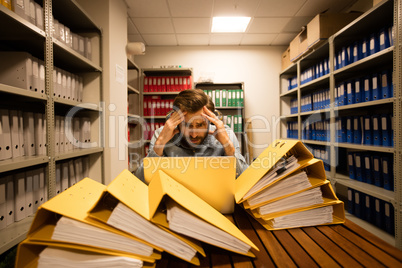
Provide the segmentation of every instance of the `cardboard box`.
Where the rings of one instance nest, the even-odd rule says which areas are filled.
[[[375,6],[384,0],[373,0],[373,6]]]
[[[332,35],[354,20],[363,13],[357,12],[353,13],[325,13],[316,15],[307,25],[307,47],[310,49],[318,46],[321,44]]]
[[[290,47],[289,47],[283,52],[282,57],[282,70],[286,69],[288,67],[292,64],[290,60]]]
[[[298,59],[308,51],[308,44],[307,40],[308,34],[308,30],[309,29],[305,28],[290,42],[290,60],[293,62],[297,61]]]

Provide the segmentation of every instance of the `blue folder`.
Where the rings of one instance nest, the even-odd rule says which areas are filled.
[[[364,176],[365,182],[370,184],[374,184],[373,171],[372,166],[372,158],[370,154],[369,153],[365,153],[363,157],[364,165]]]
[[[371,33],[369,39],[369,52],[371,56],[379,51],[379,41],[377,33]]]
[[[364,205],[364,218],[367,222],[371,223],[374,223],[375,212],[374,207],[374,200],[372,196],[366,194],[365,196]]]
[[[365,37],[361,41],[361,58],[364,58],[370,55],[369,46],[369,39]]]
[[[394,189],[394,184],[393,164],[392,157],[387,156],[383,156],[382,159],[382,166],[383,185],[384,189],[393,191]]]
[[[353,117],[346,117],[346,130],[347,138],[346,142],[351,143],[353,143],[354,139],[353,132]]]
[[[385,231],[392,235],[394,235],[395,231],[395,227],[394,216],[395,215],[394,208],[392,204],[388,202],[384,202],[384,227]]]
[[[347,101],[347,104],[351,104],[355,103],[355,85],[354,80],[350,80],[346,82]]]
[[[385,146],[392,146],[392,141],[393,137],[392,130],[392,122],[391,115],[389,114],[384,114],[382,115],[381,116],[381,127],[382,141],[382,145]]]
[[[384,222],[385,224],[384,217],[384,201],[380,199],[376,198],[374,201],[375,214],[375,218],[374,222],[377,227],[381,229],[384,229]]]
[[[371,116],[367,115],[365,116],[364,117],[364,124],[363,129],[364,129],[363,133],[364,138],[363,139],[363,144],[367,145],[371,145],[373,144],[372,129],[372,121]]]
[[[392,98],[393,96],[393,88],[392,75],[392,71],[390,70],[384,70],[381,74],[381,90],[382,98]]]
[[[362,154],[360,152],[356,152],[354,155],[355,172],[355,176],[356,180],[361,181],[363,182],[364,180],[364,172],[363,174],[364,168],[364,163],[362,158]]]
[[[379,187],[383,187],[382,173],[381,162],[381,157],[377,155],[374,155],[373,158],[373,169],[374,185],[375,185]]]
[[[372,90],[371,77],[367,75],[363,77],[363,84],[362,82],[363,90],[363,94],[364,100],[365,102],[372,101]]]
[[[353,119],[353,143],[356,144],[362,144],[362,125],[363,117],[361,116],[354,116]]]
[[[349,171],[348,169],[349,177],[351,179],[356,179],[355,170],[354,157],[354,153],[352,152],[348,152],[348,167]]]
[[[359,218],[362,218],[364,210],[363,211],[362,205],[364,198],[364,194],[356,190],[354,192],[354,210],[355,214],[353,214]]]
[[[380,83],[379,77],[377,73],[373,73],[371,76],[372,82],[371,84],[372,88],[372,100],[378,100],[382,98],[381,84]]]
[[[373,141],[373,145],[380,146],[378,145],[382,145],[382,137],[381,122],[381,118],[379,115],[376,115],[372,116],[372,129]]]
[[[348,195],[347,210],[350,214],[354,214],[354,189],[350,188],[348,188]]]
[[[382,50],[387,48],[390,47],[390,40],[389,35],[388,28],[384,27],[385,28],[381,28],[379,32],[379,50]]]
[[[362,102],[362,94],[363,90],[361,78],[356,78],[354,81],[355,86],[354,84],[355,94],[354,103],[358,103]]]

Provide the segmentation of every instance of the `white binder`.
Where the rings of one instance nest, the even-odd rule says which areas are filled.
[[[80,149],[80,145],[81,141],[80,136],[81,133],[80,128],[80,118],[76,118],[76,117],[72,119],[73,123],[73,130],[74,140],[73,138],[74,145],[74,149]]]
[[[37,57],[32,57],[32,81],[33,91],[39,93],[40,86],[39,77],[39,59],[35,58]]]
[[[0,83],[28,90],[32,89],[32,59],[30,54],[26,52],[6,51],[1,51],[0,54],[1,61],[0,62]]]
[[[14,175],[14,191],[15,211],[15,221],[19,221],[25,218],[26,216],[26,211],[25,207],[26,203],[25,198],[25,172],[19,172],[15,174]]]
[[[60,131],[61,117],[57,115],[55,117],[55,152],[57,155],[60,151]]]
[[[24,120],[23,126],[24,146],[25,155],[27,156],[31,156],[35,155],[35,138],[34,131],[32,131],[34,128],[34,113],[32,112],[24,112],[23,115],[23,122]]]
[[[42,122],[42,131],[43,139],[42,137],[43,144],[42,151],[42,155],[46,155],[47,153],[47,121],[46,114],[42,114],[43,117]]]
[[[41,205],[47,201],[47,196],[45,190],[46,190],[45,185],[46,185],[45,172],[45,168],[40,168],[38,169],[39,173],[39,197],[40,197],[39,201],[39,205]]]
[[[69,188],[69,166],[68,162],[63,162],[61,165],[61,190],[64,191]]]
[[[84,37],[84,44],[85,42],[84,51],[84,56],[89,59],[92,60],[92,42],[90,38],[86,37]]]
[[[57,76],[56,82],[57,80],[57,82],[55,94],[56,97],[61,98],[62,94],[62,70],[60,68],[56,68]]]
[[[39,156],[40,155],[42,155],[43,151],[42,147],[44,146],[43,141],[43,115],[40,113],[34,113],[34,138],[35,138],[34,142],[36,146],[35,147],[35,154]]]
[[[74,162],[75,161],[72,160],[68,161],[69,169],[69,183],[70,187],[76,184],[77,182],[75,171]]]
[[[67,72],[63,70],[61,71],[62,79],[61,96],[63,99],[67,99]]]
[[[57,164],[56,165],[56,194],[62,193],[60,192],[62,191],[61,184],[61,164],[59,163]]]
[[[7,210],[6,201],[6,177],[0,177],[0,230],[3,229],[7,226],[6,221]]]
[[[20,146],[20,156],[25,156],[25,149],[24,132],[24,126],[23,121],[24,121],[23,117],[23,113],[22,111],[18,111],[18,131]]]
[[[33,202],[34,198],[33,193],[33,172],[32,170],[28,170],[25,174],[25,199],[26,203],[25,207],[26,211],[26,216],[29,216],[33,214],[34,213],[33,208]]]
[[[16,158],[20,157],[20,147],[19,134],[19,130],[18,128],[19,124],[18,111],[16,110],[10,110],[9,112],[11,135],[12,154],[12,158]]]
[[[68,72],[66,72],[66,99],[70,100],[72,99],[71,95],[72,79],[72,74]]]
[[[40,195],[39,188],[40,170],[38,169],[34,169],[33,172],[33,188],[32,186],[33,192],[33,208],[34,214],[38,208],[40,204]]]
[[[65,117],[61,116],[60,117],[60,140],[59,145],[60,143],[59,151],[60,153],[65,152],[65,146],[64,144],[66,140],[65,135]]]
[[[6,175],[6,210],[7,214],[6,217],[7,226],[13,223],[14,223],[15,212],[14,195],[14,182],[13,177],[12,175],[8,175],[7,177]]]
[[[42,94],[46,93],[45,92],[45,65],[43,60],[39,60],[39,73],[38,71],[39,79],[39,88],[38,92]]]
[[[0,154],[0,160],[8,159],[12,158],[12,154],[11,135],[11,131],[10,126],[9,115],[8,111],[4,109],[0,109],[0,149],[1,147]]]
[[[30,0],[29,3],[29,21],[33,24],[35,25],[36,23],[36,19],[35,4],[34,0]]]
[[[71,75],[71,100],[76,101],[77,101],[77,96],[76,91],[77,93],[76,86],[77,82],[76,81],[76,75],[72,74]]]
[[[42,30],[44,30],[43,12],[43,8],[37,3],[35,3],[35,14],[36,22],[36,26]]]
[[[16,14],[20,16],[24,19],[26,20],[27,18],[25,12],[26,7],[24,1],[25,0],[15,0],[11,2],[12,4],[12,9]]]
[[[90,167],[89,160],[89,156],[86,156],[81,158],[82,160],[82,178],[79,179],[82,179],[88,177],[89,177],[89,171]],[[79,181],[77,178],[77,182]]]
[[[77,98],[79,102],[82,102],[83,100],[83,78],[79,76],[78,77],[78,89]]]
[[[78,159],[74,159],[74,165],[75,169],[76,177],[77,182],[82,180],[84,178],[82,158],[76,158]]]

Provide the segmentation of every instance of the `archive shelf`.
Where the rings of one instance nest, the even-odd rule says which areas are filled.
[[[73,0],[44,1],[35,1],[43,7],[43,30],[0,4],[0,33],[2,40],[0,47],[0,51],[18,51],[27,52],[39,59],[44,61],[45,69],[45,93],[40,93],[7,85],[0,84],[1,108],[19,107],[25,112],[42,112],[46,121],[46,151],[44,155],[26,156],[0,161],[0,172],[11,174],[31,168],[41,167],[45,168],[46,189],[48,198],[52,198],[56,193],[56,161],[69,160],[83,156],[89,156],[89,176],[101,182],[104,182],[103,165],[104,118],[102,104],[103,100],[101,47],[102,39],[102,31],[79,5]],[[62,153],[56,153],[55,134],[55,115],[64,116],[71,110],[76,111],[75,115],[88,117],[91,123],[91,141],[96,142],[96,146],[85,149],[77,149]],[[83,90],[82,103],[54,96],[53,71],[55,67],[81,76],[83,80]],[[60,41],[52,37],[51,25],[52,21],[52,13],[54,18],[59,20],[72,31],[88,38],[91,42],[92,58],[87,58]],[[0,231],[0,254],[14,246],[25,238],[33,217],[29,216],[22,220],[11,224]]]
[[[389,203],[393,205],[395,235],[391,235],[375,226],[360,219],[355,220],[359,225],[366,226],[371,231],[399,248],[402,248],[402,182],[401,151],[402,137],[401,122],[402,106],[400,100],[402,92],[401,88],[402,56],[400,49],[402,43],[401,38],[401,15],[402,5],[400,0],[384,0],[366,12],[329,38],[327,42],[303,57],[280,73],[280,90],[279,94],[280,108],[280,134],[281,138],[287,138],[287,122],[296,122],[297,126],[298,137],[308,146],[322,146],[329,151],[329,157],[330,170],[327,174],[331,181],[336,187],[337,194],[344,198],[346,196],[345,189],[350,188]],[[393,136],[394,146],[379,146],[349,143],[336,141],[336,119],[345,116],[373,116],[382,114],[389,114],[393,116]],[[390,69],[393,74],[393,95],[389,98],[339,106],[335,104],[335,90],[338,84],[350,79],[362,77],[370,73],[376,73]],[[394,184],[393,191],[367,183],[350,179],[347,174],[347,164],[345,160],[348,152],[360,152],[383,156],[390,156],[393,160],[394,168],[393,172]],[[340,49],[374,32],[379,31],[381,27],[388,27],[393,24],[395,36],[391,45],[375,53],[335,70],[335,58]],[[325,114],[325,118],[330,120],[329,127],[330,141],[325,142],[302,139],[303,127],[303,122],[316,114]],[[329,108],[305,112],[301,112],[301,98],[305,94],[324,89],[326,86],[329,90],[330,104]],[[301,85],[301,73],[316,63],[329,58],[329,73],[316,79]],[[288,91],[288,79],[297,77],[297,87]],[[297,113],[290,114],[291,100],[296,101],[298,109]],[[357,219],[352,214],[347,217]]]
[[[143,126],[142,123],[142,102],[139,100],[142,100],[143,93],[141,89],[141,70],[137,64],[129,57],[127,63],[128,69],[128,73],[127,75],[128,79],[127,83],[128,105],[127,121],[128,137],[128,170],[134,173],[138,166],[135,164],[137,160],[144,157],[144,147],[143,143],[137,141],[141,141],[142,131]]]

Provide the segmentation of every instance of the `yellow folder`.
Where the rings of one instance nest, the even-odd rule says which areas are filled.
[[[140,242],[151,247],[155,248],[147,242],[114,228],[102,222],[90,218],[87,213],[95,204],[98,200],[103,192],[106,188],[106,186],[89,178],[85,178],[69,188],[43,204],[38,209],[27,236],[30,241],[56,242],[51,238],[58,219],[62,216],[65,216],[103,229],[129,238]],[[162,255],[158,252],[154,252],[151,256],[144,256],[116,250],[107,249],[107,251],[129,255],[147,262],[155,262],[155,259],[160,259]],[[98,247],[93,247],[94,252],[103,250],[101,245]],[[72,244],[71,247],[77,247],[80,245]],[[84,245],[82,246],[91,247],[88,245]]]
[[[249,205],[247,198],[243,203],[244,208],[253,210],[254,209],[261,206],[287,197],[313,188],[324,184],[327,182],[326,177],[323,161],[318,159],[313,158],[309,160],[306,164],[294,171],[306,171],[307,176],[309,181],[311,185],[311,187],[285,195],[278,197],[253,205]],[[274,185],[280,181],[285,180],[290,176],[294,175],[294,172],[273,182],[265,187],[266,189]]]
[[[159,170],[161,170],[191,191],[200,197],[217,210],[224,214],[229,213],[233,213],[234,209],[234,185],[236,177],[236,161],[235,157],[147,157],[143,159],[144,175],[145,182],[149,184],[154,174]]]
[[[297,159],[301,169],[303,167],[308,163],[308,161],[314,158],[311,152],[303,145],[301,141],[287,140],[276,140],[261,153],[243,173],[239,176],[235,182],[235,199],[238,204],[246,200],[243,198],[256,183],[283,157],[294,155]]]
[[[101,254],[108,255],[125,257],[139,259],[131,254],[118,253],[113,251],[102,249],[95,250],[92,248],[80,245],[75,245],[63,243],[53,242],[37,241],[33,241],[26,239],[18,245],[16,257],[15,268],[26,268],[37,267],[38,263],[39,255],[46,247],[52,247],[61,249],[72,250],[76,250],[80,252],[98,253]],[[156,266],[155,262],[150,263],[143,260],[143,267],[152,268]]]
[[[160,204],[164,198],[169,197],[180,205],[200,218],[239,239],[258,251],[258,248],[227,218],[195,194],[177,182],[164,172],[160,170],[154,174],[154,176],[148,186],[127,170],[124,170],[109,184],[103,195],[99,200],[95,207],[90,211],[89,215],[106,223],[110,216],[113,208],[110,207],[110,202],[105,201],[112,197],[118,200],[145,218],[160,225],[166,224],[166,220],[157,213]],[[249,250],[247,256],[255,256]],[[205,256],[201,247],[198,251]],[[196,261],[192,260],[192,263],[199,264],[198,260]]]

